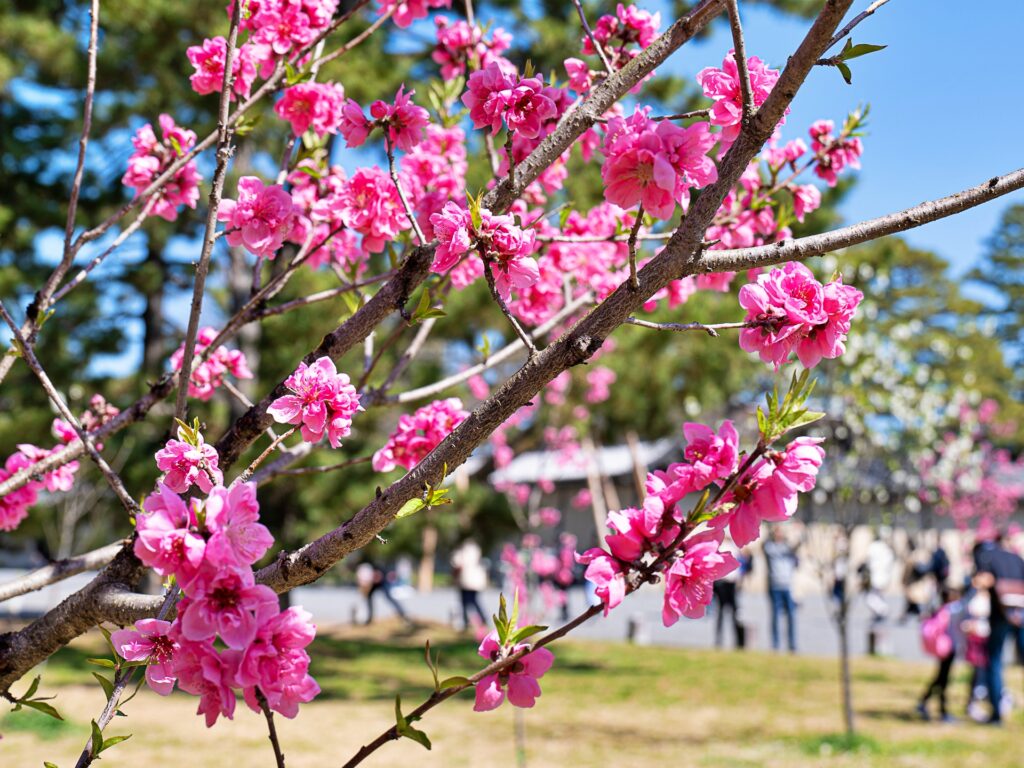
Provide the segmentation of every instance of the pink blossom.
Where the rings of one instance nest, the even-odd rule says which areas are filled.
[[[269,587],[255,584],[251,569],[203,568],[189,585],[186,596],[179,604],[182,636],[191,641],[208,641],[218,635],[230,649],[244,649],[252,642],[258,627],[257,616],[268,610],[277,610],[277,596]]]
[[[162,576],[175,575],[182,585],[188,584],[197,572],[202,562],[206,544],[202,536],[195,532],[196,518],[194,513],[179,496],[162,483],[158,483],[156,491],[145,499],[142,513],[136,517],[136,529],[137,535],[134,545],[134,552],[141,561]]]
[[[79,463],[75,461],[70,461],[47,472],[42,475],[42,486],[51,493],[69,491],[73,487],[75,474],[79,468]],[[28,464],[35,464],[49,456],[54,451],[41,449],[31,444],[18,444],[18,452],[26,459]]]
[[[0,530],[7,531],[14,531],[28,514],[28,509],[36,503],[40,484],[35,482],[30,482],[20,488],[0,497]],[[3,467],[0,471],[0,482],[5,481],[20,470],[31,464],[23,454],[16,452],[7,458]]]
[[[504,114],[512,99],[512,92],[518,79],[514,71],[498,62],[492,62],[485,67],[472,73],[467,82],[467,91],[463,95],[461,100],[468,109],[474,128],[489,128],[493,136],[501,130],[504,120]]]
[[[731,553],[720,550],[720,534],[707,533],[691,537],[684,543],[682,556],[676,558],[666,572],[665,593],[663,607],[663,622],[666,627],[671,626],[682,616],[690,618],[701,618],[713,597],[713,583],[739,567],[739,563]]]
[[[407,414],[402,415],[394,432],[390,435],[386,444],[374,454],[372,465],[375,471],[382,472],[391,471],[399,465],[409,471],[424,458],[461,423],[469,416],[458,397],[444,400],[438,400],[420,408],[411,415]]]
[[[604,605],[604,614],[607,615],[610,610],[618,606],[624,598],[626,593],[625,570],[618,560],[600,548],[592,548],[583,553],[576,555],[576,561],[587,566],[583,578],[595,585],[595,593]]]
[[[175,654],[174,670],[178,677],[178,685],[181,690],[201,697],[196,714],[204,714],[207,727],[212,727],[221,714],[231,719],[237,702],[232,687],[234,680],[234,668],[237,664],[238,655],[230,652],[218,653],[211,643],[182,641],[179,637],[179,648]]]
[[[203,492],[208,493],[214,485],[223,483],[223,475],[218,466],[219,458],[216,450],[213,446],[206,444],[202,435],[197,433],[197,445],[174,439],[169,440],[155,455],[157,466],[165,475],[162,481],[168,488],[176,493],[183,494],[195,483]]]
[[[282,97],[275,105],[274,110],[281,118],[290,122],[295,136],[299,136],[311,129],[319,137],[338,132],[342,119],[342,110],[344,103],[344,90],[341,85],[334,83],[305,82],[286,88]]]
[[[645,111],[638,108],[630,118],[615,117],[609,121],[604,146],[606,159],[602,167],[602,178],[606,183],[605,199],[627,209],[639,203],[655,218],[667,219],[673,215],[677,203],[686,202],[691,187],[702,187],[717,179],[717,171],[707,153],[716,141],[703,122],[684,129],[667,121],[651,121]]]
[[[345,103],[342,108],[339,123],[339,131],[345,139],[348,147],[353,148],[361,146],[366,140],[374,125],[367,119],[361,107],[355,100],[350,98]]]
[[[523,655],[512,665],[501,672],[486,676],[476,683],[476,699],[473,711],[487,711],[495,709],[503,703],[507,694],[509,702],[514,706],[525,708],[533,707],[541,692],[538,680],[549,670],[554,660],[553,654],[545,648],[539,648]],[[495,661],[502,657],[503,650],[498,641],[497,633],[493,630],[483,640],[478,650],[479,655],[489,661]],[[515,645],[508,653],[515,653],[530,646],[524,643]]]
[[[226,235],[228,243],[233,246],[241,245],[257,256],[272,258],[296,226],[298,212],[289,194],[279,185],[265,185],[258,177],[246,176],[238,180],[238,200],[223,200],[217,214],[218,221],[228,222],[228,229]]]
[[[844,134],[837,138],[833,136],[834,124],[831,120],[819,120],[812,124],[809,131],[812,140],[811,147],[815,154],[816,160],[815,173],[831,187],[836,185],[838,176],[846,167],[860,168],[859,159],[864,150],[860,138],[848,137]]]
[[[492,30],[490,40],[486,37],[483,30],[478,26],[471,26],[465,21],[460,19],[454,21],[444,16],[435,16],[437,44],[432,54],[433,60],[441,66],[441,76],[446,82],[466,73],[468,67],[485,68],[493,61],[501,59],[500,55],[511,46],[511,37],[502,27],[497,27]]]
[[[635,6],[618,3],[615,16],[605,14],[599,18],[593,29],[594,38],[606,49],[624,49],[631,44],[636,44],[641,48],[646,48],[657,36],[660,25],[660,13],[652,14]],[[590,37],[583,37],[583,53],[589,55],[597,55]],[[616,40],[620,41],[618,45],[611,45]]]
[[[353,415],[360,409],[359,397],[347,374],[337,372],[334,362],[324,355],[309,366],[302,362],[294,373],[286,379],[284,386],[295,394],[279,397],[268,407],[268,412],[277,422],[299,425],[303,439],[312,443],[320,442],[326,432],[332,448],[339,448],[341,439],[350,435]]]
[[[225,375],[230,374],[239,379],[251,379],[253,375],[247,364],[244,353],[238,350],[230,350],[224,346],[219,346],[202,362],[193,366],[189,384],[188,395],[207,402],[217,389],[223,385]],[[216,329],[211,327],[203,327],[197,334],[195,342],[195,355],[203,355],[218,335]],[[172,355],[170,359],[171,368],[175,371],[181,371],[184,354],[184,343]]]
[[[586,378],[588,386],[588,390],[585,396],[586,401],[591,404],[597,404],[606,401],[611,395],[610,387],[617,379],[615,372],[608,368],[600,366],[588,371]]]
[[[823,438],[799,437],[794,440],[781,452],[772,452],[753,466],[740,480],[735,490],[723,500],[734,502],[737,506],[713,519],[712,524],[716,529],[728,525],[730,534],[737,546],[742,547],[757,539],[761,521],[777,522],[790,518],[796,512],[798,493],[812,490],[825,453],[820,444]]]
[[[721,68],[708,67],[700,71],[697,76],[697,81],[703,90],[705,96],[714,100],[711,116],[711,124],[722,127],[722,141],[727,144],[731,144],[739,134],[742,117],[742,98],[738,70],[734,56],[734,51],[730,51],[724,59]],[[754,108],[760,107],[765,101],[778,80],[781,72],[770,68],[756,56],[747,58]]]
[[[176,679],[174,668],[174,658],[179,646],[168,634],[171,626],[170,622],[156,619],[141,619],[135,623],[135,630],[121,629],[111,633],[111,641],[118,654],[127,661],[147,661],[145,677],[150,688],[160,695],[167,696],[172,692]]]
[[[592,79],[591,71],[588,64],[577,58],[566,58],[563,63],[565,69],[569,79],[569,87],[573,90],[580,94],[584,94],[591,89]]]
[[[206,39],[201,46],[192,46],[187,49],[187,57],[196,70],[190,79],[193,90],[201,96],[220,91],[223,87],[224,71],[227,49],[227,42],[222,36],[211,39]],[[248,97],[257,75],[257,65],[258,59],[255,47],[249,44],[245,44],[236,49],[233,59],[232,74],[232,100],[237,95]]]
[[[244,688],[246,701],[255,712],[260,709],[254,695],[256,687],[263,693],[271,709],[289,718],[295,717],[298,711],[298,704],[310,701],[321,691],[318,684],[308,673],[309,657],[305,649],[314,638],[316,629],[309,613],[298,607],[292,607],[282,612],[265,614],[253,640],[242,653],[236,676],[237,683]]]
[[[210,491],[204,505],[206,527],[210,535],[206,545],[205,555],[208,562],[219,568],[226,568],[250,566],[262,557],[273,543],[273,538],[268,529],[259,522],[259,506],[257,501],[255,483],[243,483],[227,488],[219,485]]]
[[[701,488],[714,481],[727,479],[737,468],[739,443],[738,434],[730,420],[724,420],[717,433],[703,424],[689,422],[684,425],[684,435],[687,441],[684,457],[693,467],[695,474],[695,480]]]
[[[392,19],[398,27],[403,29],[409,27],[415,20],[427,17],[430,8],[451,8],[451,0],[378,0],[380,15],[393,11]]]
[[[835,359],[845,352],[845,340],[851,326],[853,316],[864,295],[854,287],[843,285],[841,275],[835,280],[823,286],[823,308],[828,320],[811,327],[796,345],[796,353],[802,364],[808,368],[815,366],[822,358]]]
[[[789,188],[793,195],[794,211],[796,217],[799,222],[804,222],[806,215],[818,209],[821,204],[821,194],[816,186],[809,184],[807,185],[794,185]]]
[[[423,140],[426,128],[429,123],[429,114],[426,109],[412,103],[411,98],[415,92],[404,93],[404,85],[397,91],[393,105],[382,101],[376,101],[370,106],[370,111],[375,120],[384,127],[391,146],[409,152]]]
[[[172,164],[191,150],[196,142],[196,134],[192,131],[178,127],[170,115],[162,114],[159,119],[163,140],[157,140],[151,124],[147,123],[138,130],[132,140],[135,150],[128,160],[126,172],[122,178],[122,183],[139,195]],[[147,204],[153,214],[170,221],[177,220],[178,206],[183,205],[195,209],[199,196],[199,185],[202,180],[193,159],[175,172],[171,178],[157,191],[152,194]]]
[[[345,224],[363,235],[363,248],[373,253],[383,250],[385,243],[393,240],[404,230],[409,228],[409,223],[394,184],[387,173],[376,166],[361,168],[343,183],[338,193],[330,202],[330,208],[338,213]]]

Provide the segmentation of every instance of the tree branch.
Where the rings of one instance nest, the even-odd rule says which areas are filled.
[[[745,127],[754,116],[755,111],[750,76],[748,68],[744,37],[738,7],[738,0],[727,0],[727,9],[734,46],[734,59],[737,66],[740,82],[742,106],[742,123]]]
[[[56,561],[15,579],[0,585],[0,602],[38,590],[84,572],[98,569],[108,564],[121,550],[127,542],[123,540],[80,555]]]

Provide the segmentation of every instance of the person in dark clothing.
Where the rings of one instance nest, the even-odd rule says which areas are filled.
[[[383,594],[384,598],[390,603],[400,618],[407,624],[411,623],[401,604],[394,596],[391,591],[391,580],[394,574],[390,573],[371,561],[364,561],[357,570],[357,580],[366,600],[367,617],[365,622],[368,626],[373,622],[374,614],[374,595],[379,592]]]
[[[738,597],[741,581],[750,570],[751,558],[740,551],[729,537],[724,540],[722,550],[734,555],[741,566],[720,580],[714,581],[713,590],[716,614],[715,635],[715,647],[719,648],[723,646],[725,618],[726,611],[730,612],[736,648],[745,648],[745,631],[740,621],[739,612]]]
[[[1003,691],[1003,659],[1005,643],[1008,638],[1013,638],[1019,655],[1024,655],[1024,574],[1024,559],[1004,547],[1001,536],[997,533],[993,542],[975,550],[975,563],[981,585],[989,590],[992,605],[988,643],[988,695],[992,707],[991,724],[1001,724],[1002,720],[1000,705]]]

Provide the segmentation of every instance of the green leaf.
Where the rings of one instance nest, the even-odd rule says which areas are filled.
[[[234,133],[240,137],[246,136],[254,131],[260,122],[260,117],[258,114],[252,117],[245,117],[241,119],[235,124]]]
[[[519,615],[518,588],[514,591],[513,604],[512,609],[508,620],[510,634],[516,626],[518,621]]]
[[[450,688],[472,684],[468,678],[461,676],[452,676],[440,682],[438,690],[446,690]]]
[[[18,702],[23,706],[28,707],[48,715],[58,720],[62,720],[64,719],[59,713],[56,708],[42,700],[30,700]]]
[[[52,762],[44,761],[43,765],[44,767],[45,768],[58,768],[58,766]]]
[[[111,699],[114,689],[114,685],[112,681],[99,673],[93,672],[93,676],[100,684],[103,689],[107,702]]]
[[[849,67],[841,61],[837,61],[835,65],[841,74],[844,80],[848,85],[852,85],[852,73]]]
[[[405,503],[395,516],[396,519],[401,519],[415,514],[424,508],[426,504],[422,498],[413,498]]]
[[[103,737],[102,732],[95,720],[91,720],[91,742],[90,755],[95,758],[103,748]]]
[[[475,198],[467,194],[470,215],[475,230],[479,231],[482,227],[481,202],[483,193],[481,191],[480,195]]]
[[[38,689],[41,681],[41,676],[36,676],[30,684],[29,689],[20,698],[23,700],[27,699],[31,699]]]
[[[549,627],[542,625],[529,625],[516,630],[515,632],[509,639],[509,643],[514,645],[523,642],[528,638],[540,632],[544,631]]]
[[[131,738],[131,734],[118,736],[113,736],[104,740],[100,749],[99,752],[104,751]]]
[[[788,426],[786,430],[793,430],[806,425],[817,421],[826,416],[825,412],[803,411],[796,416]]]
[[[560,213],[559,218],[559,227],[564,230],[568,219],[571,214],[570,206],[566,206]]]
[[[888,47],[885,45],[861,44],[852,45],[852,39],[848,39],[847,44],[842,51],[839,56],[840,61],[845,61],[879,51],[883,50]]]
[[[103,658],[90,658],[86,660],[88,663],[107,668],[112,669],[117,668],[115,662],[109,659]]]

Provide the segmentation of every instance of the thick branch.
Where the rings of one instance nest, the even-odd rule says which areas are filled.
[[[123,540],[86,553],[54,562],[6,583],[0,585],[0,602],[41,589],[81,573],[101,568],[106,565],[120,552],[124,545]]]

